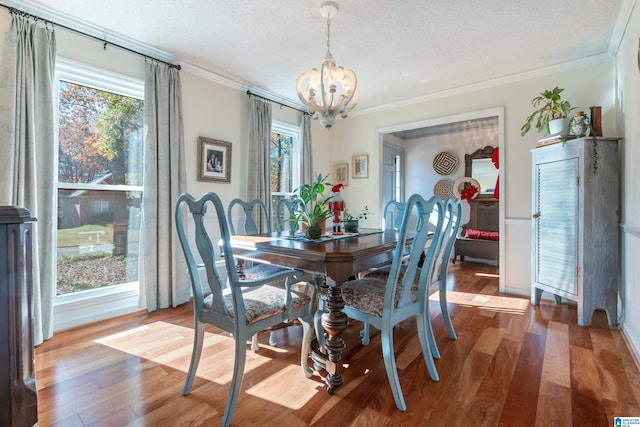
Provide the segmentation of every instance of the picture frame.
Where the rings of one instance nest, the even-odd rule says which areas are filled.
[[[356,179],[359,178],[368,178],[368,155],[358,155],[352,157],[352,178]]]
[[[198,137],[198,181],[202,181],[226,183],[230,183],[232,144],[228,142],[205,137]]]
[[[331,181],[335,184],[341,184],[346,187],[348,184],[348,163],[342,164],[337,164],[333,166],[333,178]]]

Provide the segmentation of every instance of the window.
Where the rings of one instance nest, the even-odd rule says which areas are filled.
[[[270,177],[272,200],[272,205],[274,209],[280,199],[291,197],[296,188],[300,186],[301,166],[301,140],[299,128],[294,126],[279,122],[272,122],[272,130],[270,148]]]
[[[58,154],[57,199],[57,263],[56,304],[71,300],[79,300],[126,290],[137,292],[138,282],[143,166],[143,81],[133,79],[58,58],[56,72],[57,103],[55,113]]]

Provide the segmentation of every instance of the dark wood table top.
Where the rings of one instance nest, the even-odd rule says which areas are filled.
[[[325,274],[335,282],[340,283],[346,280],[351,276],[374,266],[391,260],[397,239],[397,230],[373,230],[361,229],[362,234],[336,239],[317,241],[311,241],[304,239],[292,238],[286,233],[269,233],[247,236],[232,236],[231,243],[235,256],[242,259],[266,262],[316,273]]]

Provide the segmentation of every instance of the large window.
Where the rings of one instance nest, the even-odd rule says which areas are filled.
[[[57,104],[56,113],[58,153],[57,200],[57,299],[65,297],[84,298],[100,295],[126,285],[137,290],[139,255],[143,168],[143,82],[59,59],[57,65]]]
[[[270,147],[270,177],[272,200],[272,206],[275,207],[280,199],[291,197],[295,189],[300,185],[301,167],[301,144],[300,131],[297,127],[279,122],[273,122]]]

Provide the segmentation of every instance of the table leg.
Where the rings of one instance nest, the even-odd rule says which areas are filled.
[[[327,340],[325,344],[326,358],[326,363],[325,367],[327,374],[325,381],[328,386],[328,390],[329,394],[333,394],[337,388],[343,384],[341,357],[345,346],[342,337],[342,333],[346,328],[348,324],[348,317],[342,311],[345,305],[342,296],[341,285],[327,276],[326,281],[329,288],[329,295],[326,302],[326,307],[327,311],[321,317],[322,325],[327,335]]]

